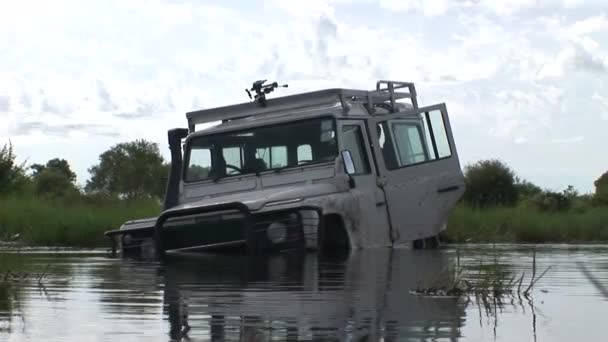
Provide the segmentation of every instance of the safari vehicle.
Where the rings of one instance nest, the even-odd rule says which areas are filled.
[[[355,249],[404,245],[423,247],[436,244],[438,234],[445,228],[448,215],[464,192],[464,183],[445,103],[419,108],[414,83],[378,80],[375,90],[330,89],[269,99],[265,97],[279,85],[257,81],[251,89],[257,94],[252,102],[186,113],[189,129],[173,129],[168,132],[171,154],[171,165],[163,211],[158,217],[127,222],[118,230],[107,232],[121,252],[140,251],[150,246],[160,256],[173,252],[243,250],[253,253],[264,253],[297,249]]]

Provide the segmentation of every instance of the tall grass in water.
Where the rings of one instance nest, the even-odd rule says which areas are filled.
[[[108,243],[102,232],[113,229],[118,229],[121,224],[128,220],[133,219],[154,216],[160,212],[160,205],[154,200],[123,201],[105,202],[96,203],[85,199],[67,202],[58,200],[54,201],[31,196],[12,196],[10,197],[0,197],[0,239],[14,236],[19,233],[19,241],[29,245],[53,246],[88,247],[104,246]]]
[[[608,207],[595,207],[559,212],[545,212],[525,207],[511,207],[476,209],[461,205],[452,212],[448,222],[448,228],[443,234],[443,238],[449,242],[517,242],[524,243],[579,242],[608,242]]]

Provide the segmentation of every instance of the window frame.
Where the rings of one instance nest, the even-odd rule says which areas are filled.
[[[390,118],[383,117],[371,121],[374,130],[376,130],[378,125],[387,122],[390,130],[390,138],[394,140],[392,129],[390,126],[390,120],[408,119],[408,116],[419,115],[422,117],[427,124],[432,145],[431,147],[427,146],[427,151],[434,154],[436,158],[424,161],[391,168],[387,167],[386,162],[381,152],[378,158],[382,158],[383,165],[384,169],[390,172],[411,167],[427,164],[449,159],[455,155],[454,151],[455,151],[450,125],[446,122],[447,110],[444,104],[442,104],[400,112],[393,113]],[[441,120],[450,152],[449,156],[438,158],[439,154],[436,146],[435,133],[433,129],[432,123],[430,123],[430,113],[437,111],[441,116]],[[424,145],[428,145],[427,142],[423,140]],[[380,146],[378,144],[378,150],[380,150]],[[395,148],[392,153],[396,153]],[[378,142],[374,142],[376,145]]]
[[[366,126],[362,122],[346,121],[341,124],[339,129],[340,139],[340,143],[342,148],[346,149],[344,141],[344,128],[349,127],[357,127],[359,130],[359,134],[361,145],[361,152],[364,159],[362,162],[367,164],[367,172],[357,172],[351,175],[356,176],[361,176],[368,175],[372,174],[372,168],[373,166],[370,161],[369,151],[368,151],[366,142],[365,137],[367,134],[366,130]],[[352,151],[348,150],[351,152],[352,156]],[[355,167],[356,172],[357,171]]]

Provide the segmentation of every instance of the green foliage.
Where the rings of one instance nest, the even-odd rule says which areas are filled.
[[[608,242],[608,211],[603,208],[590,208],[584,211],[544,212],[528,208],[518,207],[500,207],[481,209],[472,208],[460,205],[452,212],[448,222],[448,228],[442,235],[445,240],[451,242],[501,242],[524,243],[541,243],[564,242],[570,243],[581,242]]]
[[[34,187],[36,194],[53,198],[72,198],[80,195],[79,191],[73,183],[62,173],[48,169],[40,171],[34,178]]]
[[[33,178],[35,193],[39,195],[56,198],[59,197],[76,197],[79,195],[79,191],[74,183],[76,179],[76,175],[71,169],[67,161],[63,159],[54,158],[48,161],[46,165],[34,164],[30,167],[33,171],[32,180]]]
[[[168,172],[168,168],[161,155],[157,144],[143,140],[138,140],[131,142],[118,144],[99,156],[100,163],[90,168],[91,179],[87,182],[86,192],[101,193],[111,196],[116,195],[127,199],[161,197],[164,191],[165,183],[163,182]]]
[[[160,205],[157,200],[146,199],[129,201],[125,200],[116,200],[109,202],[100,202],[87,196],[81,196],[80,200],[68,201],[61,199],[50,200],[44,197],[27,195],[0,197],[0,238],[20,234],[20,241],[29,245],[54,246],[89,247],[100,247],[108,245],[108,240],[103,234],[106,230],[118,229],[122,223],[131,219],[155,216],[160,213]]]
[[[71,169],[68,162],[64,159],[55,158],[48,161],[46,165],[36,164],[31,165],[30,167],[33,171],[33,177],[35,177],[43,171],[53,171],[62,175],[70,182],[76,182],[76,175]]]
[[[17,164],[16,160],[16,156],[14,153],[13,146],[10,142],[4,145],[0,151],[0,193],[5,193],[19,191],[27,187],[30,183],[28,177],[26,176],[24,164]]]
[[[565,211],[571,208],[572,204],[572,200],[566,196],[562,193],[550,191],[544,191],[532,197],[532,202],[535,208],[541,211]]]
[[[517,200],[517,190],[515,184],[515,173],[506,165],[498,160],[482,160],[471,165],[467,165],[464,170],[465,176],[466,190],[463,198],[466,203],[474,207],[485,207],[501,205],[514,205]]]
[[[608,205],[608,172],[603,173],[594,183],[595,187],[595,192],[593,198],[594,203],[600,205]]]
[[[519,199],[524,199],[531,198],[539,194],[543,191],[540,187],[530,182],[525,180],[521,180],[516,178],[516,182],[515,186],[518,198]]]
[[[577,192],[571,184],[566,189],[561,192],[556,192],[548,190],[542,190],[530,197],[524,198],[522,200],[522,206],[535,209],[541,211],[549,211],[553,212],[566,211],[571,209],[575,203],[580,204],[581,202],[577,200],[579,196]]]

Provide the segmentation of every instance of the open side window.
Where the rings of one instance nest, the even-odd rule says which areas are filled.
[[[397,113],[376,122],[377,128],[378,142],[386,169],[391,170],[441,159],[449,158],[452,154],[452,149],[447,128],[444,119],[444,112],[441,105],[410,112]]]

